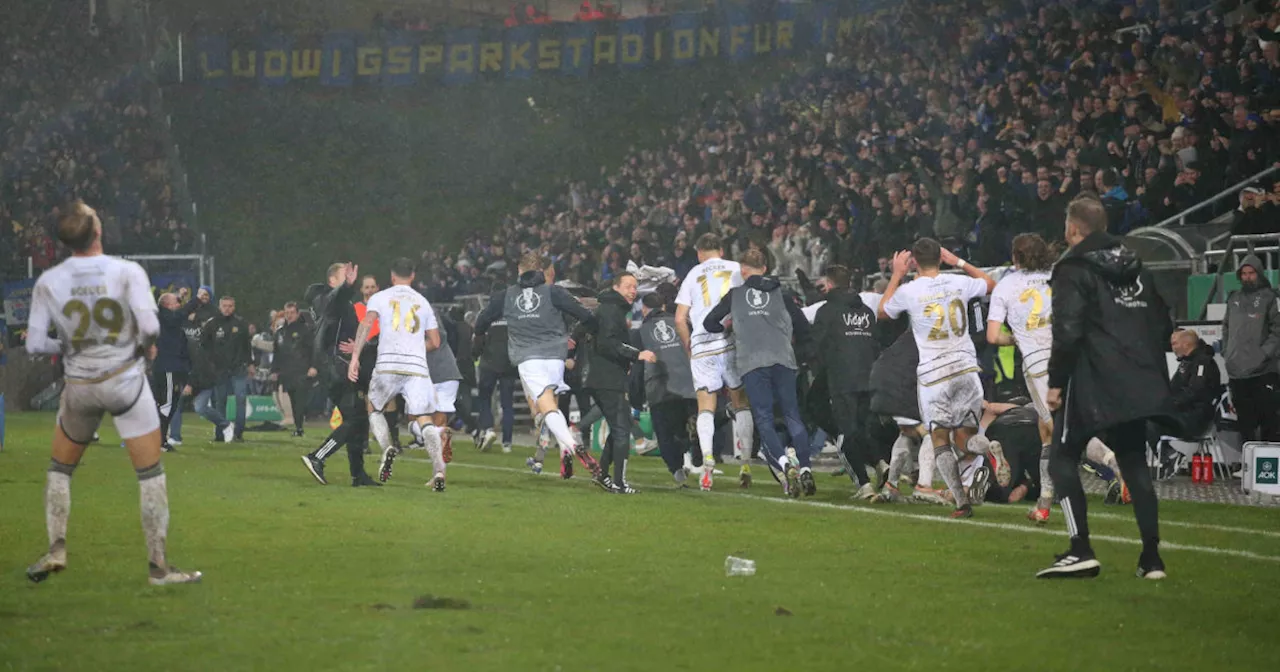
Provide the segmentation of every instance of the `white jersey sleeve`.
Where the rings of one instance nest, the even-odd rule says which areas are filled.
[[[127,283],[126,294],[129,306],[135,318],[139,333],[145,341],[153,338],[159,334],[158,308],[156,300],[151,287],[150,280],[145,271],[139,264],[130,261],[126,263],[125,279]]]
[[[1008,313],[1008,300],[1011,284],[1006,277],[995,288],[992,292],[988,312],[988,322],[1005,323]]]
[[[898,319],[904,312],[908,310],[909,300],[906,294],[910,292],[904,292],[911,283],[900,285],[900,286],[883,306],[883,310],[888,317],[892,319]],[[881,300],[883,303],[883,296]]]

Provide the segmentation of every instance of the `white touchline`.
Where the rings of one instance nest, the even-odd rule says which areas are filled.
[[[969,519],[956,519],[875,508],[850,506],[818,501],[785,499],[741,493],[712,492],[713,495],[765,501],[777,504],[805,506],[856,513],[917,520],[936,523],[966,525],[1024,533],[1064,537],[1063,531],[1029,526]],[[1280,563],[1280,557],[1235,549],[1185,544],[1161,540],[1160,545],[1162,549],[1190,551]],[[1279,536],[1280,534],[1244,528],[1161,520],[1162,525]],[[454,462],[449,466],[515,473],[528,473],[527,469]],[[1141,545],[1140,539],[1108,535],[1090,534],[1091,539],[1131,545]],[[1129,519],[1115,514],[1089,514],[1110,519]],[[419,458],[403,458],[408,461],[430,462]]]
[[[1215,524],[1186,522],[1161,519],[1159,524],[1163,527],[1179,527],[1233,533],[1249,534],[1267,537],[1280,538],[1280,532],[1241,527],[1219,525]],[[1097,518],[1115,520],[1133,521],[1133,517],[1109,513],[1101,512],[1089,514],[1091,518]]]

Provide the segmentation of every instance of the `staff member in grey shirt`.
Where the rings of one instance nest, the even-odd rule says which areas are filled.
[[[765,449],[770,469],[784,473],[784,492],[791,497],[798,497],[802,489],[808,497],[816,493],[816,486],[810,465],[808,432],[801,418],[797,389],[798,366],[794,344],[804,342],[808,339],[809,324],[799,305],[784,298],[779,280],[763,275],[768,262],[760,250],[748,250],[739,261],[744,282],[742,286],[733,288],[705,318],[703,326],[709,333],[719,333],[727,329],[722,320],[731,316],[736,340],[736,363],[749,399],[755,425]],[[774,425],[775,404],[780,407],[794,450],[786,451]]]

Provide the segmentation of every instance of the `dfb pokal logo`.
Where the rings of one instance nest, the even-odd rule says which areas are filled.
[[[1275,485],[1280,484],[1280,458],[1268,457],[1260,457],[1256,459],[1257,474],[1255,480],[1255,484],[1270,484]]]
[[[516,299],[515,304],[518,309],[524,313],[531,313],[537,311],[540,306],[541,298],[537,292],[532,288],[524,288]]]
[[[757,310],[762,309],[768,306],[770,299],[770,294],[757,289],[748,289],[745,296],[747,302],[750,307]]]
[[[666,321],[657,321],[652,332],[654,338],[660,343],[665,345],[674,341],[677,335],[672,327]]]

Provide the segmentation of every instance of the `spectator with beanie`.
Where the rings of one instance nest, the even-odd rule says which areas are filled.
[[[1280,423],[1277,419],[1276,399],[1280,376],[1277,372],[1277,356],[1280,352],[1280,309],[1277,294],[1260,271],[1263,267],[1258,257],[1252,254],[1244,257],[1236,272],[1242,286],[1228,297],[1222,327],[1222,347],[1232,400],[1236,410],[1239,430],[1243,441],[1261,440],[1274,441],[1280,438]]]
[[[255,369],[248,325],[235,311],[236,303],[234,297],[224,296],[219,301],[217,315],[206,322],[202,328],[202,346],[210,358],[216,371],[217,379],[213,394],[213,403],[219,411],[225,410],[228,397],[234,394],[236,411],[234,437],[235,442],[242,442],[245,424],[248,387],[248,380],[255,375]]]
[[[294,430],[292,436],[303,437],[306,410],[309,405],[312,391],[317,379],[318,371],[315,366],[313,348],[315,339],[312,329],[301,319],[298,305],[294,302],[287,302],[284,307],[284,325],[277,333],[269,380],[278,385],[287,397],[293,410]]]
[[[1163,580],[1166,570],[1159,553],[1158,505],[1146,459],[1146,426],[1148,421],[1177,428],[1163,353],[1173,328],[1170,315],[1152,277],[1135,254],[1107,232],[1108,221],[1104,206],[1096,197],[1082,196],[1067,205],[1065,239],[1071,247],[1054,267],[1050,285],[1053,293],[1053,341],[1049,364],[1048,406],[1054,414],[1054,443],[1050,459],[1050,475],[1067,521],[1071,547],[1037,575],[1041,578],[1096,577],[1101,569],[1090,543],[1085,494],[1080,479],[1079,464],[1091,439],[1105,435],[1129,488],[1143,546],[1138,563],[1138,576]]]
[[[801,418],[797,389],[798,364],[794,344],[806,342],[810,325],[797,304],[784,298],[778,278],[764,276],[768,261],[761,250],[752,249],[741,255],[740,265],[744,284],[731,289],[704,319],[703,326],[708,333],[716,334],[726,332],[725,318],[731,318],[736,344],[734,355],[749,401],[755,425],[765,449],[770,469],[784,475],[784,492],[791,497],[799,497],[802,489],[808,497],[816,493],[816,484],[811,472],[808,431]],[[775,405],[780,407],[794,451],[786,451],[774,424]]]
[[[629,372],[632,362],[639,361],[653,363],[657,361],[654,353],[647,350],[642,351],[631,345],[628,313],[637,295],[637,280],[631,273],[623,272],[613,278],[611,287],[598,295],[599,304],[596,314],[596,331],[589,354],[587,371],[584,377],[584,385],[602,411],[610,429],[608,443],[602,450],[599,474],[595,481],[604,491],[630,495],[635,492],[626,481],[626,466],[631,447],[632,414],[627,398]],[[614,468],[614,475],[611,480],[607,472],[611,464]]]
[[[825,274],[826,302],[817,312],[813,326],[816,370],[836,373],[826,377],[832,413],[841,435],[840,448],[846,473],[859,488],[856,498],[870,500],[876,496],[875,486],[868,480],[866,466],[874,463],[867,429],[873,418],[870,409],[871,390],[870,383],[871,368],[879,355],[880,349],[873,332],[876,324],[875,309],[866,305],[858,294],[851,289],[851,273],[844,266],[829,266]]]

